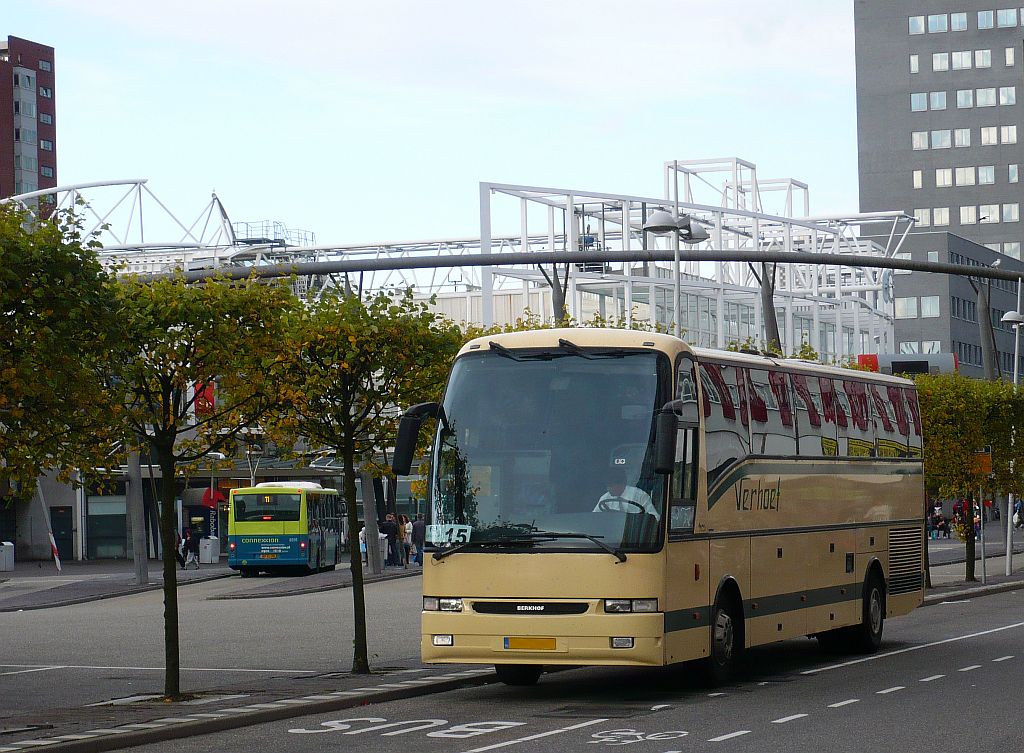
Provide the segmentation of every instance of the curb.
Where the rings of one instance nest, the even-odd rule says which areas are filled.
[[[140,586],[133,586],[121,591],[92,594],[88,596],[74,597],[59,601],[50,602],[43,604],[33,604],[13,607],[0,604],[0,613],[7,613],[65,607],[90,602],[139,594],[163,589],[163,582]],[[211,575],[207,577],[190,579],[186,581],[180,581],[175,584],[179,587],[231,577],[233,573]]]
[[[145,723],[139,723],[47,738],[16,741],[0,746],[0,753],[40,749],[62,753],[94,753],[190,737],[298,717],[330,712],[369,704],[399,700],[464,688],[496,683],[497,679],[492,668],[461,671],[438,676],[439,682],[428,682],[426,678],[400,683],[385,683],[379,686],[387,689],[380,692],[365,693],[369,688],[329,692],[233,708],[219,709],[174,717],[168,716]]]
[[[945,592],[926,595],[921,606],[934,606],[953,599],[959,599],[984,596],[1016,590],[1024,588],[1024,580],[1016,580],[986,585],[971,586]]]
[[[209,598],[210,601],[274,598],[301,595],[348,588],[352,588],[352,581],[344,583],[332,584],[302,588],[287,591],[262,593],[252,592],[233,594],[227,594]],[[414,571],[396,573],[382,574],[378,576],[364,576],[363,580],[364,584],[414,577],[422,574],[422,570],[418,569]]]

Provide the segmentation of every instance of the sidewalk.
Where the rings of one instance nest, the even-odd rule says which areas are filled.
[[[133,562],[129,560],[100,560],[96,561],[73,561],[62,563],[62,572],[58,573],[52,561],[16,562],[14,572],[0,572],[0,612],[61,607],[96,600],[129,595],[163,588],[162,562],[155,560],[149,561],[149,582],[143,586],[136,582]],[[352,583],[347,561],[332,571],[301,577],[263,576],[241,581],[252,587],[218,598],[267,598],[349,587]],[[225,557],[215,564],[202,564],[198,570],[176,570],[178,586],[228,577],[241,577],[227,566]],[[421,568],[411,566],[407,568],[386,568],[383,574],[375,576],[364,570],[364,582],[370,582],[420,574]]]

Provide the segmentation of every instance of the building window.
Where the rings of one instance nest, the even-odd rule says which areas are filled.
[[[18,155],[16,154],[14,158],[14,164],[15,168],[34,172],[37,171],[37,160],[33,157],[25,155]]]
[[[1017,143],[1017,128],[1014,124],[1010,126],[1000,126],[1000,135],[1001,143],[1006,144],[1013,144]]]
[[[987,205],[979,205],[979,222],[982,224],[995,224],[999,222],[999,216],[1000,208],[998,204],[991,204]]]
[[[928,149],[928,131],[921,131],[919,132],[912,132],[912,150],[924,150]]]
[[[1016,101],[1015,94],[1015,86],[999,87],[999,105],[1014,105]]]
[[[1002,28],[1013,27],[1017,26],[1017,8],[1011,8],[1009,9],[1001,9],[997,10],[997,26]]]
[[[934,318],[940,316],[939,305],[939,296],[922,296],[920,300],[920,314],[921,318]]]
[[[950,27],[952,31],[963,31],[967,30],[967,12],[950,13]]]
[[[991,10],[977,11],[978,25],[978,29],[990,29],[994,27],[994,11]]]
[[[977,207],[972,205],[973,206],[960,206],[960,225],[976,224],[977,220]]]
[[[975,169],[972,165],[967,167],[959,167],[955,169],[955,175],[956,185],[961,186],[966,186],[975,185]]]
[[[927,251],[927,258],[929,262],[939,262],[939,251]]]
[[[948,31],[948,16],[945,14],[934,14],[928,16],[928,33],[940,33]]]
[[[48,98],[52,98],[53,94],[52,88],[40,86],[38,89],[38,92],[41,97]]]
[[[1017,183],[1019,179],[1018,172],[1018,164],[1008,164],[1008,183]]]
[[[899,354],[915,354],[919,352],[919,342],[899,342]]]
[[[1015,64],[1015,48],[1011,47],[1007,47],[1005,50],[1005,65],[1008,67],[1013,67]]]
[[[976,103],[978,107],[988,107],[995,106],[997,101],[996,96],[996,89],[993,87],[989,88],[979,88],[976,92]]]
[[[956,105],[958,109],[963,109],[972,108],[974,103],[973,96],[973,90],[970,89],[956,90]]]
[[[895,318],[900,319],[918,318],[918,299],[915,297],[895,297]]]
[[[951,130],[936,130],[931,132],[931,145],[933,149],[943,149],[951,147]]]
[[[42,176],[51,178],[54,177],[54,172],[52,167],[47,166],[43,165],[45,166],[41,166],[39,171]]]
[[[940,341],[934,340],[929,340],[921,342],[921,352],[928,354],[937,354],[941,352],[941,345]]]
[[[1002,222],[1019,222],[1019,203],[1007,203],[1002,205]]]
[[[969,50],[965,51],[957,51],[952,53],[952,66],[953,70],[971,69],[972,65],[972,52]]]
[[[930,110],[946,110],[946,92],[943,91],[930,92]]]
[[[926,111],[928,104],[927,93],[921,92],[911,94],[911,110],[914,112]]]
[[[970,134],[970,128],[960,128],[958,129],[954,129],[954,147],[970,147],[971,143]]]
[[[39,148],[44,151],[53,151],[53,141],[45,139],[39,139]]]
[[[978,174],[978,185],[992,185],[996,182],[994,180],[995,170],[994,166],[990,165],[988,166],[980,166],[977,168]]]
[[[38,118],[40,123],[47,124],[52,124],[53,120],[51,115],[47,113],[39,113]]]
[[[935,187],[948,187],[952,186],[953,176],[953,170],[950,168],[939,168],[935,170]]]
[[[949,70],[949,53],[942,52],[940,53],[933,53],[932,58],[932,70],[939,72]]]
[[[939,207],[933,209],[933,225],[938,226],[949,226],[949,207]]]
[[[915,74],[919,72],[919,56],[916,54],[912,54],[910,57],[910,73]]]
[[[1012,242],[1008,242],[1004,244],[1003,253],[1006,255],[1019,260],[1020,258],[1020,241],[1014,241]]]
[[[36,131],[28,128],[14,128],[14,141],[26,144],[36,144]]]
[[[913,188],[918,189],[922,188],[922,170],[914,170],[912,174]]]
[[[917,209],[913,210],[917,226],[922,227],[926,227],[930,225],[930,220],[931,214],[930,209],[925,208],[923,209]]]
[[[998,128],[993,126],[991,127],[983,127],[980,129],[981,145],[993,145],[998,144]]]
[[[913,16],[909,18],[909,32],[911,35],[918,34],[924,34],[925,32],[924,16]]]
[[[18,115],[19,114],[31,118],[35,117],[36,113],[35,104],[31,102],[23,102],[16,99],[13,104],[14,106],[14,114]]]
[[[991,68],[991,50],[987,49],[975,50],[975,68]]]
[[[38,66],[39,70],[45,71],[49,72],[52,71],[52,66],[50,62],[46,60],[38,60]]]

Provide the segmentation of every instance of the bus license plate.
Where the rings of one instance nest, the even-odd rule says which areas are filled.
[[[275,553],[266,553],[260,555],[260,558],[265,559],[273,559],[277,558],[277,554]]]
[[[552,651],[556,650],[556,639],[552,637],[504,637],[504,648],[507,650],[545,650]]]

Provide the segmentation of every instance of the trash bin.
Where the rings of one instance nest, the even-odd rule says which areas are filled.
[[[379,542],[381,557],[381,563],[383,564],[387,562],[388,558],[388,548],[387,535],[382,533],[378,533]]]
[[[200,540],[200,547],[199,558],[200,564],[215,564],[219,562],[219,549],[220,543],[218,538],[208,537]]]
[[[14,554],[15,548],[13,542],[0,542],[0,572],[10,572],[14,570]]]

